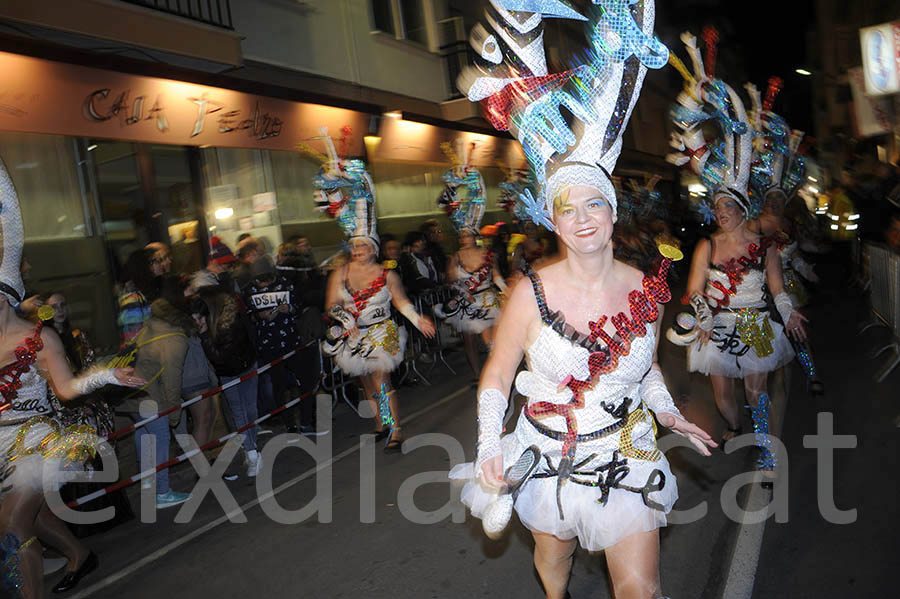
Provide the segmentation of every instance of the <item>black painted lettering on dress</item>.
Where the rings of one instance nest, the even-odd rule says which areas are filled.
[[[35,400],[14,401],[11,408],[13,411],[28,412],[46,413],[48,410],[47,406],[39,399],[33,399]]]

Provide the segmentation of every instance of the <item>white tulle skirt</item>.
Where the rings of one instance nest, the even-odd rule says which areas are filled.
[[[446,322],[456,330],[464,334],[479,334],[497,324],[501,313],[499,298],[493,289],[487,289],[474,295],[475,303],[470,303],[461,300],[457,311],[450,316],[446,318]]]
[[[403,361],[408,332],[391,318],[371,326],[360,328],[360,335],[355,338],[346,338],[335,347],[323,346],[325,353],[333,356],[335,361],[344,374],[351,377],[369,374],[376,371],[391,372]]]
[[[0,455],[3,459],[5,478],[0,484],[0,496],[6,493],[28,490],[41,493],[45,490],[57,491],[66,483],[74,479],[77,473],[84,471],[85,460],[91,455],[97,437],[94,430],[88,427],[74,426],[66,428],[46,417],[32,419],[18,426],[0,426]]]
[[[676,480],[665,457],[656,462],[627,458],[628,473],[620,480],[621,484],[636,488],[644,487],[652,477],[654,469],[661,471],[665,481],[662,489],[649,493],[649,499],[661,506],[662,510],[646,506],[641,495],[624,489],[611,488],[605,504],[598,503],[604,493],[598,486],[588,486],[569,480],[563,483],[560,496],[564,517],[560,518],[557,502],[557,477],[533,478],[523,486],[514,504],[514,510],[524,526],[533,532],[551,534],[562,540],[577,539],[583,548],[589,551],[601,551],[636,533],[648,532],[667,525],[666,515],[671,509],[678,497]],[[537,432],[523,416],[519,420],[516,431],[501,438],[504,467],[513,464],[530,444],[537,444],[553,464],[558,464],[562,443],[548,438]],[[488,507],[498,495],[477,477],[472,462],[454,466],[448,475],[452,481],[462,484],[461,499],[475,517],[483,518]],[[618,442],[614,438],[578,444],[575,461],[576,465],[594,453],[598,454],[596,458],[578,470],[592,470],[612,459],[614,450],[608,449],[609,441]]]
[[[706,375],[716,375],[734,378],[742,378],[749,374],[772,372],[794,360],[794,352],[782,325],[770,319],[767,312],[759,312],[753,320],[740,325],[738,313],[723,311],[714,316],[713,338],[703,346],[696,340],[688,349],[688,366],[690,372],[699,372]],[[768,343],[748,345],[746,339],[763,335],[768,339]],[[750,337],[741,333],[745,326],[750,326]]]

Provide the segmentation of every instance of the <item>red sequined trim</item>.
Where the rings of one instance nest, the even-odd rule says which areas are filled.
[[[488,279],[493,270],[494,254],[488,251],[483,262],[468,278],[465,282],[465,286],[470,293],[474,292],[486,279]]]
[[[352,292],[352,297],[355,309],[349,309],[357,319],[367,305],[370,299],[380,291],[386,285],[386,270],[383,270],[381,275],[377,278],[373,280],[368,288],[361,290]]]
[[[632,341],[637,337],[644,337],[647,332],[647,326],[653,324],[659,316],[658,303],[666,303],[671,300],[671,293],[666,279],[672,260],[663,257],[656,275],[643,277],[642,290],[633,290],[629,295],[630,318],[622,311],[611,319],[621,340],[617,341],[602,328],[610,317],[602,316],[596,321],[589,322],[591,342],[602,340],[606,345],[606,350],[593,351],[588,359],[590,377],[586,380],[579,380],[569,375],[560,387],[568,387],[573,393],[573,399],[567,404],[556,404],[549,402],[537,402],[526,407],[526,413],[536,420],[547,415],[563,416],[566,421],[567,431],[564,439],[562,453],[563,459],[574,459],[576,440],[578,433],[574,410],[584,408],[584,392],[592,388],[597,376],[611,372],[617,368],[619,357],[628,355]]]
[[[41,351],[44,346],[41,336],[43,325],[42,321],[36,327],[34,334],[24,340],[22,345],[18,346],[15,350],[16,361],[0,368],[0,393],[7,404],[16,398],[18,389],[22,386],[20,379],[31,367],[37,360],[37,352]]]

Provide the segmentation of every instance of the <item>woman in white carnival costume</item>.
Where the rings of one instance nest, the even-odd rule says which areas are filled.
[[[787,123],[770,109],[782,84],[781,78],[772,77],[763,103],[756,86],[748,83],[746,87],[751,98],[753,109],[749,114],[754,131],[754,157],[751,172],[751,188],[763,207],[760,214],[750,228],[763,236],[775,239],[780,255],[785,291],[790,297],[794,307],[802,307],[808,302],[808,293],[801,279],[817,284],[819,280],[813,266],[805,260],[800,249],[801,241],[814,242],[804,234],[809,229],[806,225],[811,216],[803,200],[797,197],[797,191],[806,181],[806,160],[800,150],[804,135],[802,131],[790,130]],[[807,380],[808,391],[815,396],[824,394],[824,385],[817,375],[814,359],[808,342],[791,335],[790,340]],[[797,218],[790,218],[786,212],[790,209]]]
[[[478,246],[477,242],[480,236],[480,226],[485,207],[485,186],[483,178],[476,168],[469,165],[470,152],[468,156],[461,157],[462,152],[455,152],[445,143],[444,150],[457,165],[443,176],[446,187],[439,200],[439,204],[446,210],[458,235],[460,249],[448,260],[447,279],[456,295],[445,303],[435,307],[435,315],[446,320],[450,325],[462,334],[467,361],[475,375],[479,374],[477,339],[479,334],[487,347],[492,346],[494,328],[500,316],[500,297],[498,292],[505,292],[506,285],[499,273],[493,253],[487,248]],[[466,198],[460,200],[457,190],[465,186]]]
[[[322,138],[328,150],[328,156],[321,156],[323,168],[314,180],[317,206],[335,218],[349,240],[350,262],[334,270],[328,280],[326,292],[326,310],[337,325],[330,328],[328,338],[323,344],[323,352],[332,356],[346,376],[359,376],[367,400],[376,419],[376,439],[386,438],[385,452],[400,452],[403,439],[399,416],[396,392],[390,389],[389,375],[403,360],[407,332],[391,318],[391,304],[428,338],[434,335],[434,327],[430,319],[417,313],[406,296],[400,279],[395,271],[386,269],[376,261],[380,245],[376,227],[374,186],[363,162],[339,157],[330,138],[324,130]]]
[[[789,296],[784,293],[780,259],[775,241],[749,231],[748,224],[751,208],[748,193],[752,154],[752,134],[746,112],[738,94],[724,82],[706,74],[712,71],[712,51],[707,58],[707,72],[694,38],[686,33],[682,37],[693,61],[695,76],[679,64],[687,84],[672,112],[678,133],[673,134],[673,146],[679,151],[668,158],[675,164],[688,165],[714,193],[714,205],[705,209],[713,212],[720,229],[708,240],[701,240],[695,249],[686,294],[697,318],[696,335],[688,347],[688,370],[710,376],[717,406],[728,427],[723,442],[741,434],[740,415],[734,396],[734,379],[742,379],[761,450],[759,465],[770,485],[774,475],[775,460],[770,439],[770,400],[767,390],[768,373],[790,362],[795,356],[783,328],[772,315],[768,293],[789,334],[801,338],[805,337],[802,323],[805,319],[794,310]],[[705,141],[703,124],[711,119],[718,126],[723,140]]]
[[[665,66],[669,51],[653,35],[654,3],[647,1],[633,5],[601,1],[602,9],[587,23],[592,60],[563,73],[548,75],[541,40],[542,15],[587,20],[562,2],[529,2],[542,13],[509,12],[506,0],[492,0],[487,9],[488,22],[504,29],[495,35],[480,25],[472,33],[477,65],[461,81],[470,99],[484,102],[488,117],[501,129],[512,127],[535,170],[538,193],[522,198],[531,219],[554,231],[567,249],[564,259],[522,278],[511,292],[496,334],[494,349],[481,375],[478,403],[478,446],[476,463],[457,465],[449,475],[465,482],[461,498],[491,535],[503,530],[513,508],[535,539],[534,562],[548,598],[564,597],[576,544],[590,551],[605,551],[616,598],[655,598],[659,596],[659,529],[678,496],[675,481],[666,459],[656,447],[654,412],[660,423],[685,436],[705,455],[714,444],[702,430],[684,420],[672,400],[655,359],[662,304],[670,299],[666,276],[671,258],[661,258],[658,271],[647,275],[614,260],[610,241],[616,216],[616,196],[610,177],[621,150],[622,134],[638,96],[647,69]],[[502,437],[503,421],[514,376],[516,390],[528,399],[514,431]],[[505,468],[519,463],[522,456],[533,456],[531,475],[523,478]],[[562,104],[577,117],[571,130],[561,116]],[[524,355],[529,369],[515,374]],[[619,42],[614,48],[605,41],[615,37]]]
[[[138,387],[146,383],[129,369],[94,370],[77,378],[73,377],[61,340],[52,327],[44,328],[20,318],[16,310],[25,292],[20,272],[24,237],[22,220],[17,195],[4,165],[0,161],[0,237],[2,241],[2,263],[0,267],[0,359],[4,365],[0,370],[0,452],[4,464],[0,473],[0,561],[4,566],[0,586],[3,597],[44,598],[41,544],[46,544],[61,552],[68,561],[67,573],[53,590],[61,592],[74,588],[82,578],[97,568],[100,560],[70,533],[70,529],[49,508],[44,494],[57,492],[96,450],[96,430],[80,424],[66,428],[57,421],[49,396],[48,384],[60,401],[70,400],[110,384]]]

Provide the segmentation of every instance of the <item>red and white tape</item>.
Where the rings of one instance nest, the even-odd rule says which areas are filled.
[[[130,477],[99,490],[71,501],[66,504],[70,508],[78,506],[128,486],[188,460],[192,457],[206,450],[214,448],[225,443],[232,438],[267,420],[273,416],[291,408],[298,404],[303,400],[313,395],[316,391],[312,391],[290,401],[284,405],[240,428],[202,446],[186,452],[155,467],[138,473]],[[278,361],[295,353],[292,352],[278,359]],[[268,367],[278,362],[275,361],[266,366]]]
[[[105,437],[100,438],[98,442],[111,441],[129,433],[177,410],[186,408],[196,403],[259,375],[285,360],[295,355],[303,346],[301,346],[268,363],[249,372],[223,385],[208,390],[183,402],[179,405],[161,411],[155,414],[112,433]]]

